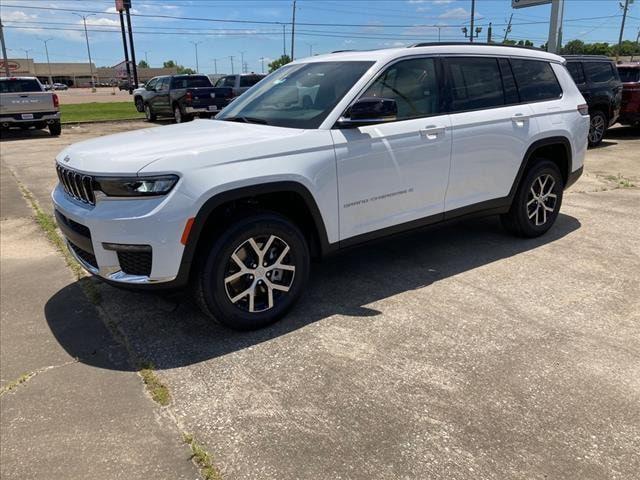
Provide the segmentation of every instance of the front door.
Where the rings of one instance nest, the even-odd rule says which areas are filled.
[[[353,128],[332,130],[337,160],[340,230],[341,240],[427,217],[438,219],[442,215],[450,165],[451,133],[449,116],[441,113],[441,90],[438,74],[439,67],[436,59],[419,57],[399,61],[386,68],[360,97],[377,97],[394,99],[397,103],[398,113],[396,121]]]

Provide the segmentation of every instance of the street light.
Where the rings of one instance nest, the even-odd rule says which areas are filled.
[[[198,52],[198,45],[204,43],[203,41],[189,41],[194,45],[195,49],[196,69],[196,73],[199,73],[199,69]]]
[[[478,37],[482,30],[482,27],[476,27],[475,29],[475,33],[473,32],[470,33],[466,26],[461,29],[465,37],[470,39],[470,42],[473,42],[473,39]]]
[[[97,15],[95,14],[82,15],[77,13],[72,13],[81,18],[82,18],[84,27],[86,43],[87,47],[89,63],[91,78],[92,92],[96,91],[95,85],[95,81],[92,62],[91,57],[89,42],[87,29],[86,22],[86,17]]]
[[[313,46],[317,44],[313,43],[311,43],[305,42],[309,47],[309,56],[313,56]]]
[[[49,86],[52,88],[53,83],[52,78],[51,68],[48,50],[48,41],[50,41],[54,39],[52,38],[47,38],[49,39],[42,40],[45,46],[45,49],[48,67],[49,74],[48,78],[49,82]]]

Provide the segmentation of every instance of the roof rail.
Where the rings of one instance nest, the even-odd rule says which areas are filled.
[[[330,52],[333,53],[338,53],[349,52],[358,51],[354,49],[343,49],[341,50],[337,50]]]
[[[577,54],[573,54],[571,55],[561,55],[565,58],[570,59],[587,58],[592,59],[611,60],[608,56],[604,55],[599,55]]]
[[[428,47],[433,46],[490,46],[501,47],[518,48],[523,49],[545,51],[540,48],[534,46],[512,45],[504,44],[500,43],[468,42],[421,42],[414,44],[410,45],[406,48]]]

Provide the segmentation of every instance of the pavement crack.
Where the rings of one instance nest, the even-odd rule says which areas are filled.
[[[58,365],[51,365],[40,368],[30,372],[25,373],[16,379],[8,383],[0,389],[0,397],[13,390],[20,386],[25,384],[38,375],[39,375],[48,371],[78,363],[79,359],[75,359]]]

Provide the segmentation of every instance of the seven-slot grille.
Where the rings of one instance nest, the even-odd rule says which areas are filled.
[[[58,164],[56,164],[57,175],[67,194],[80,201],[91,205],[95,205],[95,197],[93,188],[94,182],[93,176],[81,174]]]

